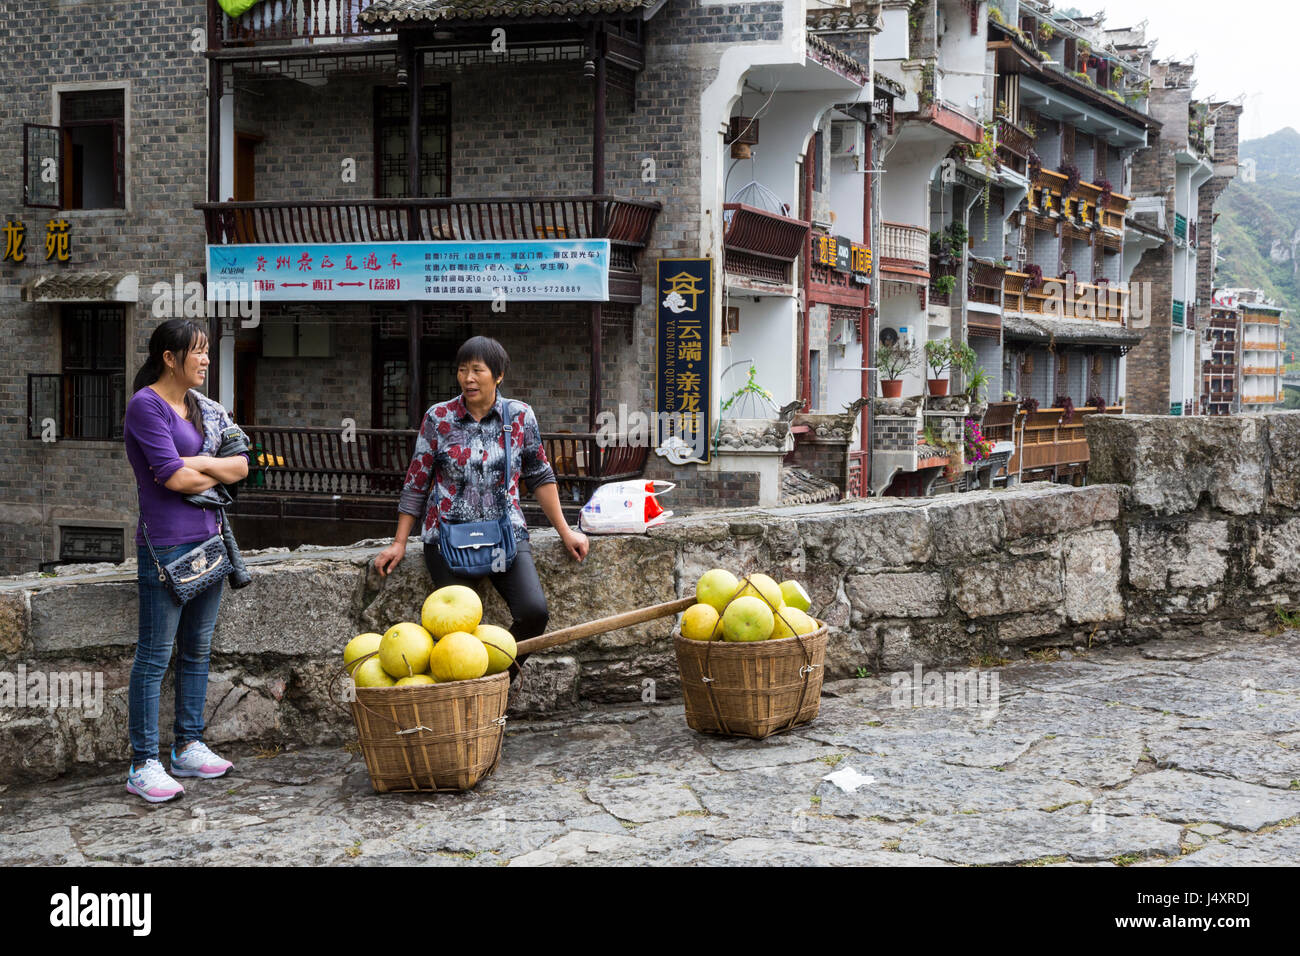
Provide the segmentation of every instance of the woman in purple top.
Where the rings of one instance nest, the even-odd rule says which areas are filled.
[[[204,385],[209,362],[207,336],[201,324],[185,319],[172,319],[159,326],[150,338],[148,359],[135,378],[123,425],[126,450],[138,487],[142,527],[146,525],[160,563],[166,565],[218,532],[218,513],[185,502],[184,496],[245,478],[249,462],[243,454],[223,459],[200,454],[204,437],[198,394],[192,390]],[[138,642],[129,685],[129,733],[133,754],[126,788],[153,804],[180,796],[184,789],[164,770],[157,756],[160,685],[176,644],[174,745],[171,756],[171,773],[176,776],[217,777],[231,770],[231,763],[217,756],[202,742],[211,639],[225,582],[218,582],[178,608],[159,576],[141,530],[136,530],[139,607]]]

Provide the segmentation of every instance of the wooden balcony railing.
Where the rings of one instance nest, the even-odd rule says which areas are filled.
[[[1249,325],[1280,325],[1280,316],[1260,313],[1247,313],[1244,318],[1244,324]],[[1225,326],[1235,328],[1235,324]]]
[[[215,0],[208,0],[209,42],[213,50],[227,46],[245,46],[263,43],[284,45],[294,40],[321,38],[343,38],[372,34],[359,25],[358,14],[371,5],[372,0],[263,0],[238,18],[229,17]]]
[[[724,269],[735,275],[784,284],[791,283],[791,265],[803,250],[806,238],[811,228],[810,223],[741,203],[728,203],[723,206],[726,226],[724,237]]]
[[[999,116],[997,120],[997,133],[999,147],[1005,149],[1019,157],[1026,158],[1033,147],[1033,139],[1028,132],[1017,125],[1008,118]]]
[[[417,430],[355,429],[355,440],[345,440],[343,429],[321,427],[244,425],[253,449],[250,476],[237,501],[233,514],[320,517],[337,516],[335,509],[316,498],[365,500],[384,499],[394,509],[414,450]],[[561,503],[570,510],[581,507],[601,483],[638,477],[643,473],[649,448],[624,446],[601,447],[594,433],[542,433],[543,442],[556,477]],[[263,497],[301,498],[297,509],[280,507],[269,512]]]
[[[1283,347],[1282,343],[1274,342],[1264,342],[1246,341],[1243,346],[1245,350],[1270,351],[1280,351]]]
[[[1067,300],[1069,286],[1065,278],[1045,278],[1042,286],[1036,289],[1030,288],[1030,275],[1007,270],[1004,281],[1004,311],[1031,315],[1056,315],[1109,322],[1123,322],[1127,313],[1128,291],[1111,287],[1107,284],[1075,283],[1073,300]],[[1054,296],[1060,299],[1054,306],[1047,306]]]
[[[645,245],[662,204],[656,202],[587,195],[562,197],[380,199],[351,200],[298,200],[198,203],[194,207],[204,212],[209,245],[252,243],[338,243],[422,240],[505,240],[607,238],[618,244],[639,248]]]
[[[883,222],[881,232],[881,267],[887,269],[891,266],[900,267],[918,272],[928,277],[929,269],[929,232],[924,227],[890,222]]]
[[[1070,422],[1063,422],[1064,410],[1060,408],[1041,408],[1026,417],[1022,431],[1019,452],[1019,462],[1023,477],[1028,480],[1039,477],[1051,477],[1062,471],[1082,470],[1090,459],[1084,420],[1088,414],[1099,414],[1093,407],[1076,408]],[[1122,406],[1111,406],[1106,409],[1106,414],[1122,414]]]

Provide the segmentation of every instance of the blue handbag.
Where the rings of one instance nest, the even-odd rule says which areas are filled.
[[[511,509],[508,492],[511,472],[510,450],[513,427],[503,427],[504,452],[503,512],[501,518],[491,521],[452,523],[440,520],[439,535],[439,549],[444,560],[453,575],[474,578],[507,571],[514,561],[516,553],[516,542],[510,518]],[[510,421],[510,405],[506,402],[506,423]]]

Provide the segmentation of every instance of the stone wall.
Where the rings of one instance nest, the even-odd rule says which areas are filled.
[[[1215,619],[1257,627],[1300,594],[1300,413],[1205,419],[1088,416],[1093,476],[1111,483],[1082,488],[1042,485],[924,499],[879,499],[810,506],[705,513],[669,522],[646,535],[595,538],[587,562],[575,566],[551,531],[534,533],[534,554],[550,604],[552,629],[689,594],[702,571],[715,566],[802,580],[812,596],[814,612],[831,626],[827,678],[929,665],[965,666],[1020,654],[1026,649],[1152,639]],[[395,575],[382,582],[366,567],[380,543],[253,556],[254,586],[225,596],[215,638],[208,717],[211,742],[320,742],[351,737],[350,718],[327,695],[342,646],[353,634],[415,617],[429,587],[416,543]],[[77,765],[126,760],[126,688],[136,628],[134,569],[84,566],[50,578],[33,575],[0,580],[0,671],[92,671],[104,675],[103,715],[91,720],[70,709],[0,708],[0,778],[48,776]],[[666,619],[563,646],[529,661],[525,686],[512,697],[516,715],[637,701],[652,688],[656,700],[673,700],[679,689]],[[498,596],[487,592],[485,620],[509,623]]]

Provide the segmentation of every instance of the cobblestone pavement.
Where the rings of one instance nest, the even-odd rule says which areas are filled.
[[[346,747],[316,747],[270,754],[238,753],[236,771],[222,780],[188,782],[184,800],[151,808],[125,793],[123,771],[66,777],[51,786],[9,786],[0,793],[0,863],[437,865],[626,864],[1125,865],[1154,866],[1293,864],[1300,856],[1300,632],[1263,637],[1207,628],[1199,634],[1135,647],[1062,652],[1059,660],[1025,661],[982,673],[998,679],[996,708],[983,698],[976,707],[909,706],[896,706],[888,674],[827,685],[818,720],[789,734],[758,741],[699,736],[685,727],[680,703],[600,709],[546,722],[513,722],[496,772],[468,794],[374,796],[361,759]]]

